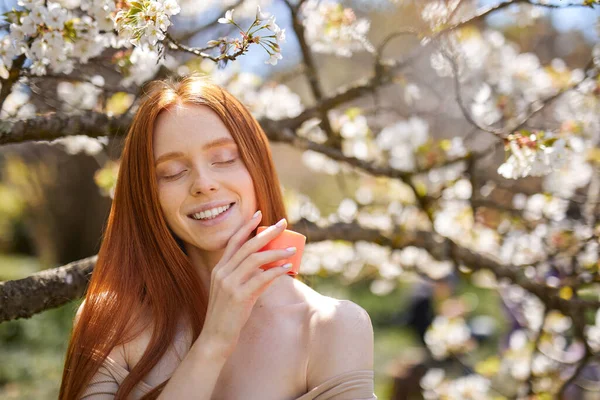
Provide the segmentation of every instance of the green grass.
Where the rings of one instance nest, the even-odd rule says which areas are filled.
[[[13,399],[57,399],[66,348],[74,310],[74,304],[70,303],[36,315],[29,319],[22,319],[0,323],[0,391],[0,399],[4,400]]]

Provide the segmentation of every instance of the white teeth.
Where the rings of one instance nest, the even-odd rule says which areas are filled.
[[[213,209],[194,214],[192,215],[194,219],[200,220],[211,219],[217,216],[228,209],[231,206],[229,205],[225,206],[219,207]]]

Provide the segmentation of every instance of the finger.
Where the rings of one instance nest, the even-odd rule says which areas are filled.
[[[228,263],[231,258],[247,240],[249,236],[256,228],[262,219],[262,213],[259,209],[256,214],[235,234],[230,238],[226,246],[225,252],[219,262],[219,265],[224,265]]]
[[[289,262],[290,268],[284,268],[283,266],[277,267],[272,268],[265,271],[257,274],[250,279],[244,284],[242,286],[242,291],[244,296],[247,297],[253,295],[258,295],[262,294],[274,280],[280,276],[285,275],[291,270],[291,265]]]
[[[247,258],[234,270],[233,270],[229,276],[232,281],[240,284],[246,282],[250,277],[252,275],[259,270],[262,271],[260,267],[269,263],[280,260],[284,260],[293,256],[296,252],[295,248],[289,248],[295,250],[279,249],[267,250],[254,253]]]
[[[241,264],[246,259],[252,254],[257,252],[284,231],[287,225],[287,221],[284,218],[277,223],[281,222],[282,226],[272,225],[259,234],[242,244],[242,245],[238,250],[222,268],[221,268],[226,277]]]

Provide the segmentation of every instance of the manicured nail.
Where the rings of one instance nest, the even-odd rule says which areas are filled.
[[[287,250],[286,251],[290,252],[291,253],[295,253],[297,249],[295,248],[297,247],[289,247],[285,249]]]
[[[288,269],[291,268],[293,264],[291,263],[287,263],[283,265],[282,264],[282,268]]]
[[[259,209],[253,216],[252,218],[254,219],[258,217],[261,213],[261,212]]]
[[[278,222],[277,221],[276,226],[279,227],[283,227],[285,223],[285,218],[283,218]]]

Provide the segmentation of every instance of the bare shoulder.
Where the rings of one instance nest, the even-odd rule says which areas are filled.
[[[108,355],[109,359],[110,358],[120,366],[126,369],[128,368],[125,353],[125,347],[122,345],[118,345],[113,348]],[[79,321],[82,312],[85,306],[85,301],[84,299],[78,308],[75,315],[74,320],[74,326],[76,326]]]
[[[319,294],[320,299],[311,306],[313,310],[310,322],[310,334],[309,357],[307,371],[307,384],[310,389],[335,376],[348,372],[358,370],[373,370],[374,335],[372,324],[369,314],[360,305],[348,300],[339,300]]]
[[[76,326],[80,318],[82,312],[85,306],[86,300],[84,299],[82,303],[79,306],[77,310],[74,318],[74,322],[73,325]]]
[[[121,340],[126,339],[124,342],[114,347],[108,355],[108,357],[127,370],[131,370],[137,363],[145,352],[147,348],[151,338],[153,326],[149,317],[148,313],[140,306],[131,312],[131,319],[132,323],[127,329],[125,334],[129,335],[127,338],[122,336]],[[85,306],[85,299],[78,308],[74,321],[74,325],[78,323],[81,313]]]
[[[131,328],[130,333],[126,341],[122,344],[126,362],[129,370],[133,369],[139,362],[146,352],[150,344],[155,327],[153,320],[148,311],[140,313],[139,318]],[[188,326],[181,318],[177,324],[177,328],[175,336],[169,346],[168,354],[176,355],[180,362],[192,345],[192,334]]]
[[[316,325],[320,328],[331,329],[340,329],[359,326],[367,330],[372,330],[372,326],[369,314],[359,305],[349,300],[341,300],[326,296],[319,293],[309,286],[300,281],[296,281],[295,286],[302,294],[307,305],[311,313],[311,324]]]
[[[372,330],[371,322],[369,314],[359,305],[349,300],[340,300],[325,296],[322,296],[323,300],[315,312],[316,325],[317,323],[321,329],[325,329],[325,332],[331,331],[335,334],[338,330],[357,329]]]

